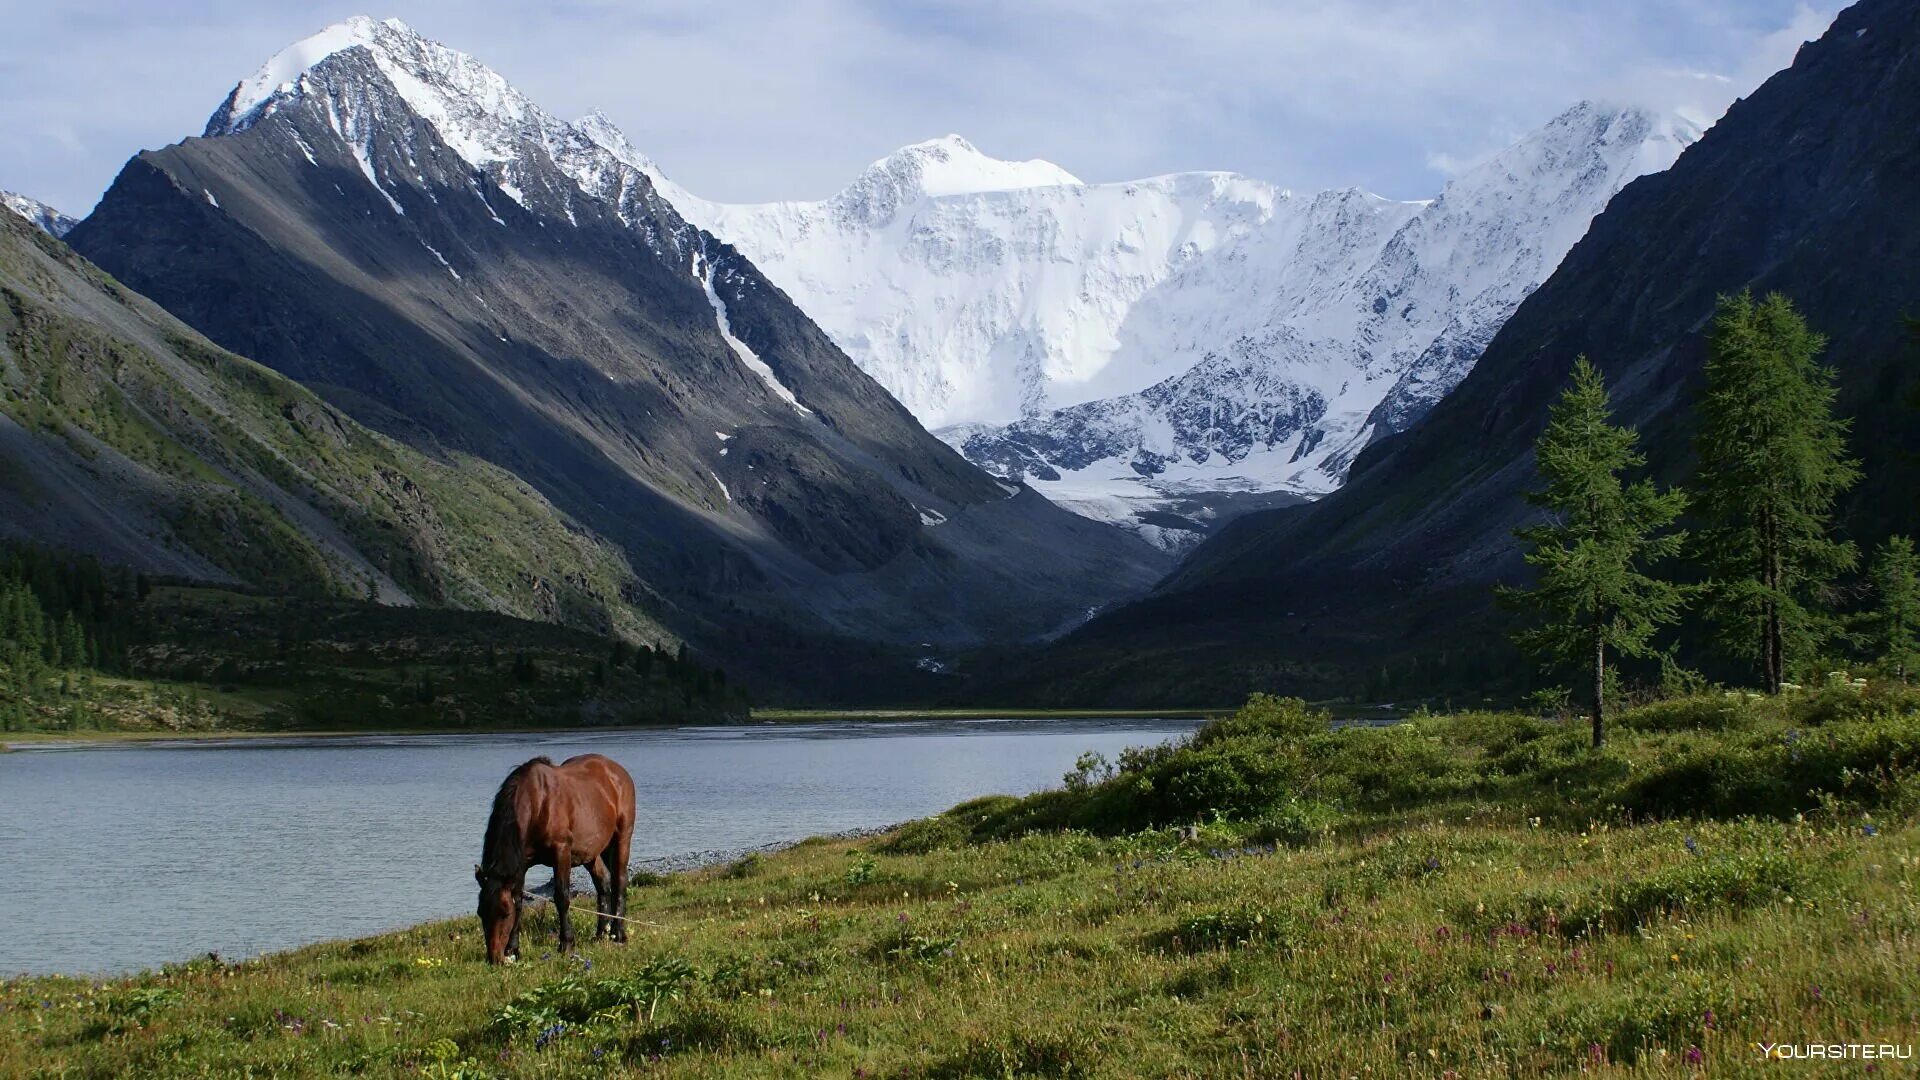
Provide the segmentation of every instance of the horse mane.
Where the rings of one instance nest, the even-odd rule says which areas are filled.
[[[486,830],[481,861],[481,868],[491,876],[511,878],[524,868],[525,858],[516,810],[516,801],[534,766],[555,766],[551,759],[543,755],[533,758],[517,767],[504,779],[495,795]]]

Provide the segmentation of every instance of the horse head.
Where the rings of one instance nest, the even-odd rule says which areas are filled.
[[[519,901],[513,879],[488,871],[477,863],[474,868],[475,879],[479,886],[478,909],[489,963],[499,964],[508,958],[508,949]]]

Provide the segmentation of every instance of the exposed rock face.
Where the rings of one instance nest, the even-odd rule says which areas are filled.
[[[75,247],[221,344],[301,380],[368,425],[434,453],[469,453],[514,473],[587,528],[622,549],[676,628],[746,671],[766,658],[755,634],[802,642],[814,638],[957,646],[1050,633],[1150,584],[1165,561],[1137,539],[1069,514],[986,475],[928,433],[738,252],[684,221],[641,170],[610,153],[579,127],[554,120],[480,63],[390,22],[355,19],[291,47],[235,88],[200,138],[136,156],[71,240]]]

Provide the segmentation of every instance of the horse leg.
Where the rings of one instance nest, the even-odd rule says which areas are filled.
[[[628,886],[627,845],[628,836],[617,835],[603,856],[608,868],[609,883],[611,891],[610,911],[621,918],[612,921],[611,931],[615,942],[625,943],[628,939],[625,920],[626,913],[626,894]]]
[[[559,949],[563,954],[572,950],[574,943],[569,917],[571,882],[571,862],[565,850],[556,853],[554,868],[554,904],[558,921]]]
[[[600,940],[606,937],[614,921],[606,916],[611,913],[611,905],[612,900],[605,859],[601,856],[596,856],[593,862],[587,866],[595,889],[597,915],[595,933],[595,940]]]
[[[514,879],[512,909],[509,916],[510,926],[505,956],[518,958],[519,953],[519,935],[521,918],[525,908],[524,895],[524,872]]]

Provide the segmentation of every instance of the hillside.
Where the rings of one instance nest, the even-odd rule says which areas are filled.
[[[375,597],[384,603],[469,608],[555,622],[638,641],[673,643],[620,553],[588,536],[525,483],[466,454],[427,456],[362,427],[291,380],[219,348],[15,215],[0,214],[0,494],[0,538],[35,541],[89,554],[150,574],[322,597]]]

